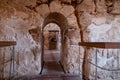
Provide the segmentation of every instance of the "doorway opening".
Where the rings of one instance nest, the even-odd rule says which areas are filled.
[[[43,34],[44,48],[44,61],[60,61],[61,57],[60,55],[61,51],[61,31],[58,25],[54,23],[50,23],[44,27]]]
[[[45,18],[43,23],[42,27],[41,31],[42,29],[42,57],[41,55],[42,66],[40,74],[43,74],[45,67],[45,66],[47,63],[45,60],[44,54],[45,56],[45,49],[43,48],[46,48],[46,50],[53,51],[56,49],[58,52],[59,50],[59,58],[55,57],[58,59],[55,60],[55,58],[51,61],[56,61],[52,63],[55,64],[55,63],[58,64],[59,62],[59,67],[63,69],[62,70],[63,74],[65,71],[62,66],[64,61],[63,56],[64,56],[63,52],[66,46],[64,45],[65,41],[64,39],[65,39],[64,37],[66,29],[68,28],[68,22],[66,18],[63,14],[55,12],[53,12],[48,14],[47,14]],[[47,41],[48,46],[47,44],[47,46],[43,44],[45,43],[44,36],[44,32],[46,27],[47,29],[46,25],[47,26],[49,27],[48,32],[49,36],[50,36]],[[56,27],[60,29],[54,30],[56,29],[52,29],[53,27],[50,28],[50,25],[54,26],[58,26]],[[55,70],[57,67],[57,65],[53,65],[51,71],[54,67]],[[49,69],[50,66],[49,65],[47,69]],[[46,59],[49,60],[49,58]],[[59,70],[58,70],[59,72],[61,71]],[[60,37],[55,37],[58,36]],[[53,44],[55,45],[50,45]],[[52,64],[51,62],[50,65]],[[55,71],[54,69],[53,71]]]
[[[57,44],[59,36],[58,33],[59,35],[59,31],[57,30],[50,30],[49,33],[49,40],[48,38],[49,42],[49,50],[56,50],[57,48]],[[58,48],[59,48],[59,47],[58,46]]]
[[[62,66],[60,62],[61,58],[61,41],[62,43],[61,38],[61,32],[60,28],[57,24],[53,23],[50,23],[46,25],[43,30],[43,39],[44,43],[43,41],[44,47],[43,45],[44,49],[44,53],[43,58],[44,63],[42,72],[40,73],[43,74],[64,74],[64,72]]]

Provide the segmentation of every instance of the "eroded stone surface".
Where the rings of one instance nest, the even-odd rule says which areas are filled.
[[[38,74],[41,68],[40,65],[41,65],[40,60],[41,60],[40,55],[41,55],[39,51],[40,51],[41,45],[40,47],[40,43],[36,42],[28,32],[28,31],[27,27],[31,27],[29,26],[23,22],[16,19],[15,20],[15,21],[11,19],[10,19],[6,21],[4,21],[1,25],[1,27],[4,26],[3,31],[1,31],[1,40],[9,40],[16,41],[17,43],[16,47],[15,48],[15,72],[16,76],[21,75],[32,73],[34,74]],[[6,67],[10,66],[9,63]],[[23,27],[23,25],[26,27],[22,28],[20,27]],[[17,26],[19,28],[13,28]],[[9,68],[7,68],[7,71],[9,71]],[[13,21],[14,23],[14,24],[12,23]],[[5,33],[10,33],[8,34]]]
[[[44,17],[46,14],[50,12],[49,8],[47,4],[43,4],[41,5],[37,7],[36,6],[36,11],[41,15]]]
[[[119,6],[120,1],[118,0],[105,0],[93,0],[79,0],[80,4],[73,6],[71,4],[72,0],[61,0],[63,1],[58,0],[54,0],[50,3],[47,3],[50,1],[46,0],[13,0],[9,1],[7,0],[3,0],[1,1],[0,2],[0,36],[1,36],[0,40],[13,40],[17,41],[17,44],[15,50],[16,54],[15,55],[15,69],[16,75],[33,74],[38,74],[41,68],[41,37],[41,32],[44,20],[44,19],[49,13],[56,12],[61,14],[66,17],[67,21],[68,19],[68,24],[66,23],[68,26],[65,31],[62,39],[64,40],[62,44],[63,49],[62,56],[62,63],[66,72],[73,73],[79,73],[80,70],[82,70],[82,65],[83,61],[79,62],[80,60],[79,53],[81,56],[81,58],[84,58],[84,50],[81,46],[80,48],[80,52],[78,45],[75,45],[81,40],[79,34],[83,36],[83,40],[89,42],[98,42],[96,41],[103,42],[119,42],[120,40],[120,15],[119,17],[120,11]],[[99,50],[98,64],[103,67],[110,68],[118,68],[120,59],[118,54],[119,50]],[[102,80],[113,79],[113,78],[117,80],[120,74],[120,73],[106,71],[106,72],[99,69],[98,70],[98,78]],[[95,60],[95,55],[93,54],[95,51],[93,48],[92,51],[88,51],[89,54],[91,54],[89,57],[93,63]],[[94,72],[95,70],[93,65],[91,65],[90,76],[89,74],[90,79],[94,79]],[[39,33],[28,33],[30,32],[28,31],[33,29],[37,29]],[[7,76],[8,68],[8,67],[10,63],[8,63],[6,67],[5,66],[6,70],[5,76]],[[9,59],[9,54],[6,53],[10,51],[9,49],[5,50],[6,54],[6,55]],[[100,62],[104,59],[103,58],[107,60],[104,65]],[[79,15],[75,17],[75,10],[77,11]],[[79,27],[83,33],[82,35],[79,31]],[[77,23],[78,20],[80,24],[78,27],[78,22]],[[64,29],[64,25],[62,26],[63,28],[61,29]],[[57,16],[53,16],[56,17],[57,19]],[[53,26],[55,25],[50,25]]]
[[[33,74],[37,74],[40,72],[41,66],[41,34],[40,36],[41,32],[40,31],[43,24],[43,19],[45,16],[45,15],[50,13],[49,7],[47,4],[43,4],[38,6],[34,9],[32,8],[34,8],[36,4],[34,0],[34,2],[28,1],[24,3],[24,1],[16,1],[13,0],[13,3],[8,3],[5,1],[1,2],[1,7],[0,11],[5,13],[1,14],[0,13],[1,19],[0,23],[1,31],[0,29],[1,40],[13,40],[17,41],[17,43],[15,51],[16,52],[15,56],[15,73],[17,76],[29,74],[29,73]],[[71,22],[69,22],[69,26],[71,26],[70,28],[74,25],[75,29],[76,28],[78,27],[76,21],[75,15],[73,14],[74,10],[75,9],[71,6],[66,5],[62,5],[59,3],[57,4],[59,4],[58,8],[61,8],[61,14],[65,16],[65,17],[70,16],[69,18],[71,18]],[[51,5],[50,10],[51,8],[51,12],[56,12],[60,9],[54,9],[54,7],[56,2],[57,1],[51,3]],[[78,40],[74,36],[73,40],[71,37],[72,42],[74,43]],[[75,67],[79,67],[77,66],[79,65],[75,66],[73,70],[68,70],[72,73],[73,71],[75,74]],[[73,64],[75,65],[79,63],[70,63],[69,67]],[[35,31],[31,32],[29,31],[36,29],[38,32]],[[9,64],[5,67],[7,68],[9,65]],[[8,68],[6,71],[8,72]],[[69,51],[68,54],[66,55],[69,55]],[[78,51],[77,53],[74,54],[78,54]],[[71,57],[73,57],[72,54]],[[37,12],[34,11],[36,10]],[[20,4],[18,3],[20,2]],[[53,24],[52,26],[54,26]],[[59,45],[61,45],[60,43]],[[6,50],[5,52],[7,52]],[[66,59],[68,59],[67,57]],[[32,4],[33,3],[35,4]],[[77,72],[77,69],[76,70]]]
[[[63,5],[61,10],[60,13],[61,13],[66,17],[67,17],[74,13],[74,9],[73,6],[67,5]]]
[[[50,3],[50,11],[53,12],[60,12],[61,8],[62,10],[62,4],[61,6],[60,1],[54,1]]]
[[[13,4],[10,5],[12,6],[8,5],[3,5],[8,7],[5,8],[7,9],[3,8],[1,9],[5,10],[9,12],[2,14],[0,14],[2,17],[1,16],[0,26],[1,30],[0,31],[1,41],[8,40],[6,41],[10,40],[18,42],[17,43],[17,45],[15,47],[15,75],[17,76],[31,73],[32,74],[38,74],[40,72],[41,66],[41,61],[40,63],[41,59],[41,53],[40,51],[41,47],[40,42],[37,41],[33,39],[33,38],[29,32],[28,32],[31,27],[32,29],[31,23],[29,23],[32,21],[29,20],[33,20],[33,19],[28,20],[31,16],[31,14],[37,15],[32,11],[30,12],[32,13],[28,13],[23,10],[27,10],[24,6],[23,9],[22,9],[18,7],[16,9],[16,3],[14,7],[13,8]],[[5,77],[8,77],[9,69],[10,64],[8,63],[5,68],[5,75],[6,73]],[[36,37],[40,39],[40,37],[38,36]],[[5,51],[2,51],[7,53],[6,49]],[[10,12],[9,10],[14,10]],[[8,54],[10,53],[6,54],[6,57]],[[28,11],[30,11],[29,8]],[[31,21],[30,22],[29,22],[27,21]],[[33,21],[31,22],[34,23]],[[9,55],[8,57],[10,57]],[[11,15],[8,15],[9,14]],[[7,16],[4,16],[5,15]],[[36,22],[35,23],[36,25]]]

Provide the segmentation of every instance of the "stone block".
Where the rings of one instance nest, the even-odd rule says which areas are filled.
[[[78,5],[76,9],[79,11],[92,12],[96,11],[95,10],[95,5],[93,1],[94,0],[85,0],[80,4]]]
[[[47,4],[43,4],[41,5],[37,7],[36,6],[36,10],[41,16],[45,17],[46,14],[50,12],[49,8]]]
[[[16,11],[16,16],[21,17],[19,18],[25,19],[29,17],[30,16],[26,13],[21,11]]]
[[[78,26],[76,16],[74,14],[73,12],[73,14],[67,17],[68,23],[69,25],[74,26],[77,28]]]
[[[101,25],[106,23],[106,18],[104,17],[100,17],[98,18],[93,18],[91,22],[95,24],[96,25]]]
[[[60,1],[54,1],[50,3],[50,11],[53,12],[60,12],[60,11],[62,7],[62,4],[61,6]]]
[[[120,15],[120,0],[116,0],[112,3],[114,3],[112,9],[110,13],[111,13],[115,15]]]
[[[71,16],[69,15],[73,14],[75,9],[74,10],[73,6],[69,5],[62,5],[62,8],[60,12],[62,14],[66,17]]]

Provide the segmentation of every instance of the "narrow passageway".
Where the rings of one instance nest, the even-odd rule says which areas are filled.
[[[41,73],[41,75],[31,75],[23,76],[13,79],[14,80],[81,80],[80,76],[78,75],[74,75],[70,74],[66,73],[68,74],[64,73],[64,72],[61,65],[59,61],[60,61],[60,51],[56,50],[45,50],[44,53],[44,64],[43,69]]]
[[[69,51],[64,51],[64,49],[67,50],[68,48],[67,42],[67,38],[65,38],[67,30],[68,30],[69,26],[68,27],[68,22],[66,18],[63,14],[56,12],[54,12],[49,14],[45,17],[41,30],[42,28],[41,33],[41,43],[40,41],[41,45],[41,64],[39,65],[41,65],[40,69],[41,67],[40,73],[36,74],[38,75],[23,76],[19,78],[13,79],[16,80],[81,80],[80,76],[81,75],[77,74],[78,75],[70,73],[67,69],[64,71],[63,68],[64,67],[60,64],[62,63],[63,64],[65,63],[64,68],[68,66],[67,63],[68,58],[64,56],[68,56],[69,53],[66,53]],[[63,58],[67,58],[66,60]],[[66,71],[66,75],[65,72],[65,71]],[[60,62],[61,61],[62,61],[61,63]]]
[[[60,56],[60,51],[58,50],[44,50],[44,64],[40,79],[43,80],[80,80],[80,76],[76,75],[68,74],[67,72],[67,75],[64,71],[62,66],[60,62],[61,54]]]
[[[44,53],[44,64],[43,69],[41,74],[44,75],[50,74],[53,75],[60,74],[64,74],[64,72],[60,63],[60,51],[56,50],[45,50]]]
[[[44,50],[44,61],[48,62],[51,61],[59,61],[60,59],[60,51],[58,50]]]

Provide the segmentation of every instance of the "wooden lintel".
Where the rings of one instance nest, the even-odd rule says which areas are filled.
[[[59,30],[49,30],[49,32],[59,32]]]
[[[3,47],[12,46],[16,45],[16,41],[0,41],[0,47]]]
[[[113,49],[119,49],[120,47],[120,42],[79,42],[79,45],[82,46],[91,47],[100,48]]]

